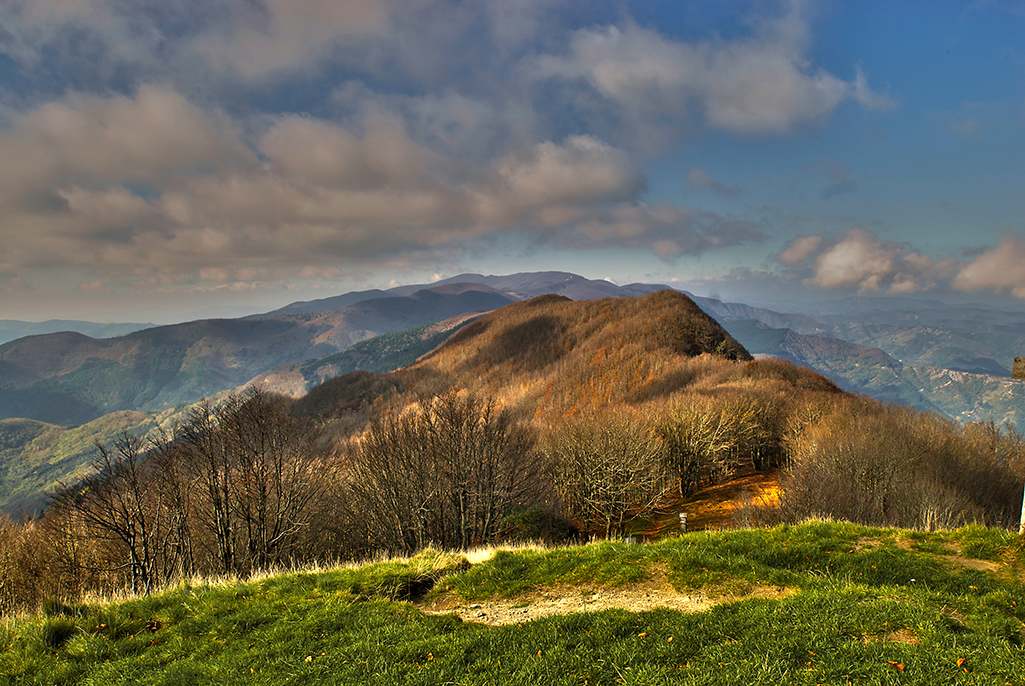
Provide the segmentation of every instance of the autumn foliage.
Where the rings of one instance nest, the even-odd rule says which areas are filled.
[[[627,533],[630,522],[704,488],[728,481],[741,469],[780,470],[780,506],[764,515],[773,521],[798,521],[811,515],[932,530],[974,522],[1015,528],[1025,472],[1025,444],[1017,432],[990,424],[963,425],[845,393],[824,377],[779,359],[756,360],[683,294],[665,291],[637,298],[575,302],[553,295],[517,303],[483,316],[412,366],[389,374],[356,373],[330,380],[297,402],[254,391],[195,407],[185,424],[150,444],[126,434],[112,445],[99,446],[93,472],[84,482],[68,485],[42,520],[23,524],[0,520],[0,611],[33,606],[46,597],[76,598],[86,591],[128,587],[143,591],[198,573],[246,575],[265,568],[417,550],[429,545],[459,549],[533,532],[548,536],[611,537]]]

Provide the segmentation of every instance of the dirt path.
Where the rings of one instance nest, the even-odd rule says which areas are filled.
[[[751,519],[758,507],[775,507],[779,501],[778,471],[758,472],[750,468],[746,468],[727,483],[703,489],[689,497],[675,503],[656,513],[650,525],[637,533],[643,538],[650,540],[679,530],[679,514],[685,511],[688,515],[688,531],[700,531],[756,525]]]

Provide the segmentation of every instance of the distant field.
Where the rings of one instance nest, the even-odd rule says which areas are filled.
[[[39,615],[9,621],[0,628],[0,671],[10,683],[119,684],[812,684],[1020,684],[1025,673],[1025,558],[1021,540],[1005,531],[976,527],[929,533],[820,522],[796,526],[689,534],[646,545],[605,542],[565,549],[493,551],[464,556],[427,551],[411,559],[350,568],[269,576],[247,582],[186,584],[148,598],[68,606],[51,601]]]

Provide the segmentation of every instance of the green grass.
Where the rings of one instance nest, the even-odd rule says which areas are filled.
[[[46,612],[0,624],[0,675],[15,684],[755,684],[1021,684],[1025,678],[1025,589],[1004,561],[994,573],[952,563],[951,545],[1006,561],[1017,540],[1006,532],[973,528],[927,535],[831,522],[769,529],[695,534],[644,546],[610,543],[541,551],[503,552],[472,566],[459,557],[428,551],[409,561],[314,573],[289,574],[248,582],[183,586],[149,597],[108,604],[47,604]],[[626,587],[662,574],[677,588],[742,593],[746,587],[786,587],[795,591],[775,598],[749,597],[690,614],[664,609],[641,613],[613,610],[543,618],[517,625],[494,627],[462,621],[455,615],[429,615],[402,598],[416,598],[437,582],[429,598],[452,594],[462,600],[506,597],[521,607],[539,589]]]

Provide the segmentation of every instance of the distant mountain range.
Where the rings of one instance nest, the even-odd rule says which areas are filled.
[[[477,313],[543,294],[557,294],[575,300],[638,296],[667,287],[656,284],[617,285],[564,272],[542,272],[497,276],[465,274],[434,283],[348,293],[319,300],[297,302],[280,309],[239,319],[206,320],[143,329],[109,339],[69,332],[30,336],[0,345],[0,418],[26,418],[62,425],[77,425],[119,410],[159,411],[256,380],[296,395],[339,373],[404,365],[443,338],[444,330],[406,334],[393,342],[352,349],[362,341]],[[724,324],[752,353],[784,357],[827,375],[845,388],[963,419],[1025,422],[1025,407],[1020,407],[1015,385],[1008,382],[1010,362],[1016,352],[1025,353],[1025,317],[1023,313],[910,299],[852,298],[817,307],[812,314],[788,313],[691,295],[697,305]],[[144,325],[91,325],[81,322],[53,322],[33,326],[72,324],[97,333]],[[935,389],[932,379],[944,379]]]
[[[126,410],[159,411],[246,383],[255,376],[287,363],[326,357],[371,337],[440,321],[469,312],[488,311],[513,302],[514,298],[480,284],[447,285],[418,290],[407,296],[394,296],[359,302],[331,311],[241,319],[207,320],[151,328],[116,338],[96,339],[77,333],[60,333],[23,338],[0,345],[0,418],[25,418],[66,426],[85,423],[111,412]]]
[[[778,356],[811,368],[836,381],[842,388],[866,394],[887,402],[896,402],[945,415],[958,421],[990,421],[1025,426],[1025,382],[1011,380],[1009,367],[1015,353],[1025,354],[1025,314],[973,307],[939,307],[928,301],[920,312],[908,308],[913,301],[902,299],[899,310],[883,299],[858,299],[853,302],[854,315],[834,313],[814,316],[780,313],[695,296],[696,303],[716,318],[753,354]],[[871,324],[845,320],[846,316],[863,318]],[[878,308],[868,307],[878,300]]]
[[[93,338],[108,338],[121,336],[154,326],[149,323],[100,323],[72,320],[50,320],[42,322],[29,322],[14,320],[0,320],[0,344],[28,336],[64,332],[77,332]]]

